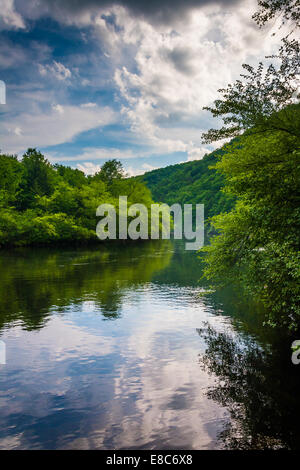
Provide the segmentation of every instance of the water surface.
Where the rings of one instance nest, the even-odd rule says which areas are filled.
[[[205,286],[200,281],[202,265],[194,252],[185,252],[183,244],[167,242],[120,247],[83,249],[24,249],[2,252],[0,256],[0,339],[6,343],[7,363],[0,366],[0,449],[169,449],[270,448],[299,448],[300,443],[298,391],[300,371],[290,361],[289,343],[261,329],[259,311],[246,301],[241,293],[231,291],[202,295]]]

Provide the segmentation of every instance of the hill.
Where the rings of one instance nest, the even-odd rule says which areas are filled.
[[[231,210],[234,203],[234,198],[223,192],[221,190],[224,185],[224,178],[216,170],[211,168],[217,161],[217,156],[220,150],[207,155],[201,160],[193,161],[169,166],[148,172],[143,175],[136,177],[139,181],[144,182],[151,191],[153,199],[157,202],[162,202],[171,205],[174,203],[186,204],[190,203],[194,204],[201,203],[205,205],[205,217],[206,219],[214,215]]]

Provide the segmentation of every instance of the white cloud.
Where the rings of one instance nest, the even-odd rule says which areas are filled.
[[[150,165],[151,164],[145,163],[139,168],[134,168],[131,166],[126,168],[125,170],[128,176],[130,177],[144,174],[146,172],[154,170],[158,168],[158,167]]]
[[[98,106],[92,107],[86,107],[55,104],[46,112],[38,111],[35,113],[22,113],[16,118],[7,119],[1,126],[0,132],[2,149],[7,152],[16,153],[26,150],[29,147],[43,147],[60,144],[71,141],[77,135],[90,129],[101,128],[116,121],[116,116],[111,108]],[[22,129],[22,133],[16,134],[15,129]]]
[[[44,76],[48,74],[49,73],[54,76],[57,80],[65,80],[69,78],[71,78],[72,74],[70,70],[65,66],[61,63],[54,60],[52,65],[43,65],[39,64],[39,71],[42,76]]]
[[[106,147],[86,147],[88,148],[83,148],[81,152],[73,155],[64,155],[59,152],[53,152],[47,153],[47,158],[52,162],[73,162],[78,161],[83,162],[87,162],[91,160],[106,160],[111,159],[124,160],[140,158],[151,158],[151,156],[157,156],[161,154],[160,148],[150,149],[146,151],[137,151],[133,149],[129,149],[123,150],[118,148]],[[136,173],[136,171],[141,173],[152,170],[158,168],[151,165],[145,162],[139,170],[134,170],[131,166],[128,170]],[[207,153],[206,150],[203,154]]]
[[[122,112],[125,122],[129,123],[136,140],[152,148],[155,153],[186,152],[189,159],[198,159],[209,150],[201,146],[201,133],[206,128],[202,126],[204,118],[203,106],[211,104],[218,95],[217,90],[234,81],[242,70],[241,64],[245,62],[254,63],[275,51],[281,38],[272,36],[267,29],[260,30],[250,17],[257,6],[255,0],[246,0],[232,9],[226,10],[215,5],[192,11],[181,23],[178,19],[176,27],[152,25],[142,19],[132,17],[125,8],[117,7],[112,8],[117,28],[111,28],[102,16],[95,21],[102,39],[105,33],[106,48],[117,63],[114,78],[117,87],[124,101]],[[198,135],[191,139],[190,128],[196,126],[199,121]],[[129,49],[132,55],[124,57],[120,51]]]
[[[17,65],[20,67],[24,67],[24,65],[28,59],[26,54],[26,50],[19,45],[13,43],[13,42],[3,38],[1,38],[0,47],[0,66],[1,70],[8,69],[13,66]],[[1,26],[0,29],[1,31]]]
[[[17,126],[14,130],[15,135],[20,136],[22,135],[22,129],[18,127]]]
[[[84,162],[84,163],[76,165],[77,169],[78,169],[88,175],[92,175],[100,171],[101,170],[101,166],[93,163],[91,162]]]
[[[194,148],[189,149],[188,154],[188,161],[197,160],[201,160],[204,156],[204,155],[209,153],[212,151],[209,149],[204,147],[200,148]]]
[[[0,26],[0,30],[3,29],[24,29],[25,25],[21,15],[15,10],[14,0],[1,0],[1,7]]]
[[[83,103],[81,106],[81,107],[86,108],[92,108],[97,106],[97,104],[93,102],[89,102],[87,103]]]
[[[53,110],[57,111],[59,114],[63,114],[64,113],[64,109],[62,105],[58,104],[52,106]]]
[[[259,30],[250,16],[257,5],[255,0],[245,0],[232,7],[210,3],[201,8],[186,9],[184,16],[176,15],[176,21],[162,22],[146,19],[139,15],[135,16],[125,8],[116,5],[103,8],[76,10],[73,15],[71,10],[59,21],[93,28],[82,33],[86,41],[98,40],[105,57],[104,63],[93,54],[93,70],[98,72],[83,77],[79,64],[87,66],[87,62],[73,62],[68,58],[68,67],[61,62],[51,61],[49,50],[39,52],[38,60],[40,77],[49,87],[48,101],[43,103],[43,113],[39,102],[32,105],[33,110],[19,111],[18,118],[9,117],[0,134],[3,148],[7,151],[20,151],[30,146],[44,147],[69,142],[81,132],[115,122],[116,117],[110,108],[99,108],[96,103],[88,102],[80,106],[51,104],[55,101],[66,102],[65,87],[49,86],[51,77],[69,85],[75,75],[79,84],[86,87],[110,88],[113,81],[118,94],[123,124],[131,129],[124,138],[134,148],[148,149],[137,154],[135,150],[123,151],[117,148],[87,148],[73,156],[53,155],[53,161],[92,161],[112,158],[123,159],[179,152],[186,153],[188,160],[200,159],[213,148],[205,148],[201,143],[201,133],[210,127],[208,113],[202,110],[203,106],[208,105],[218,96],[217,90],[238,78],[243,62],[256,63],[266,55],[275,51],[280,38],[269,33],[275,28]],[[19,12],[26,18],[35,19],[50,13],[59,20],[60,4],[56,1],[51,12],[48,2],[29,2],[25,9],[18,1],[18,13],[15,12],[13,0],[4,0],[4,12],[9,23],[25,27]],[[16,51],[14,62],[24,56],[24,50]],[[23,94],[19,100],[23,109],[26,105]],[[0,57],[0,62],[6,63],[9,59]],[[42,91],[37,89],[34,93],[42,95]],[[119,142],[122,133],[117,130]],[[22,129],[18,136],[16,129]]]
[[[69,156],[65,156],[58,153],[54,153],[49,155],[49,160],[53,162],[72,161],[79,161],[98,160],[119,159],[117,160],[136,158],[136,156],[134,152],[130,150],[121,150],[117,148],[113,148],[101,147],[97,148],[93,147],[89,147],[83,149],[81,153],[75,155]]]
[[[129,176],[135,176],[143,174],[148,171],[151,171],[156,169],[159,167],[156,167],[147,163],[145,163],[139,168],[133,168],[132,166],[128,167],[125,168],[125,173]],[[86,162],[82,163],[77,163],[76,168],[82,171],[86,174],[88,175],[92,175],[100,171],[101,169],[101,165],[93,163],[94,162]]]

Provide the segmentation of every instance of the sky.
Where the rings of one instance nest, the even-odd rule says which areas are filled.
[[[240,77],[243,62],[254,65],[277,50],[280,38],[271,34],[277,29],[276,23],[260,30],[251,17],[257,6],[256,0],[84,0],[0,0],[0,79],[6,84],[6,104],[0,104],[0,150],[21,157],[28,147],[38,148],[50,162],[64,164],[91,174],[99,170],[105,161],[112,158],[120,159],[128,175],[140,174],[153,169],[176,163],[199,159],[221,144],[211,146],[202,144],[201,133],[219,123],[202,107],[211,105],[218,96],[218,90]]]

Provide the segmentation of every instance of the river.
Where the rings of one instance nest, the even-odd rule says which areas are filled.
[[[223,449],[300,448],[299,403],[300,367],[291,363],[290,341],[261,326],[261,312],[236,289],[228,289],[221,292],[207,292],[207,286],[201,281],[202,267],[196,253],[184,251],[184,243],[167,241],[132,245],[73,249],[21,249],[2,251],[0,255],[0,339],[6,346],[6,364],[0,364],[0,449]]]

